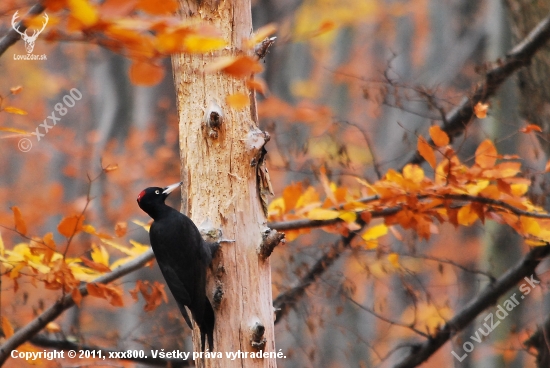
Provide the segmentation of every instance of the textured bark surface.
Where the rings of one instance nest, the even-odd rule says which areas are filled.
[[[543,130],[543,136],[540,141],[548,155],[550,151],[550,82],[550,47],[548,46],[539,51],[532,61],[530,66],[519,71],[518,76],[518,83],[520,90],[520,112],[523,118],[534,124],[540,126]],[[545,17],[550,13],[550,1],[546,0],[505,0],[509,16],[513,35],[515,41],[520,41]]]
[[[215,58],[212,54],[200,55],[178,55],[173,57],[173,66],[179,116],[180,142],[183,187],[182,194],[182,211],[188,214],[197,225],[209,219],[216,228],[222,228],[224,239],[234,239],[234,243],[224,242],[212,265],[213,274],[209,279],[207,293],[212,302],[215,291],[220,297],[220,289],[223,294],[219,307],[215,307],[216,323],[214,337],[215,352],[222,352],[224,359],[207,359],[203,362],[196,362],[199,366],[218,367],[276,367],[275,359],[225,359],[225,352],[256,352],[260,350],[271,352],[275,351],[270,265],[268,260],[260,259],[258,252],[266,222],[259,199],[256,181],[256,167],[251,165],[252,160],[258,152],[258,147],[253,148],[247,143],[251,133],[258,132],[255,114],[255,99],[242,81],[219,74],[206,74],[203,68]],[[182,16],[208,22],[219,29],[228,43],[228,47],[220,52],[216,52],[216,56],[241,54],[241,41],[252,33],[250,0],[211,1],[195,2],[181,0],[180,7]],[[216,100],[223,110],[224,118],[217,138],[211,137],[203,121],[204,112],[212,99]],[[251,106],[238,111],[225,104],[225,97],[238,92],[250,95]],[[253,326],[259,324],[264,326],[265,347],[254,348],[251,343]],[[200,351],[199,340],[194,332],[194,351]]]

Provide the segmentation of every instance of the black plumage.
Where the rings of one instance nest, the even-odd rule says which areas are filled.
[[[154,219],[149,232],[151,245],[162,273],[170,290],[174,297],[185,320],[190,328],[193,328],[185,307],[189,308],[193,318],[200,330],[202,351],[205,351],[205,337],[207,337],[210,351],[213,351],[213,332],[215,320],[214,311],[206,295],[206,272],[212,260],[213,253],[215,249],[212,245],[205,242],[196,226],[189,218],[173,208],[165,204],[165,200],[172,191],[180,186],[181,182],[164,188],[156,187],[150,187],[142,191],[138,196],[137,201],[140,208]]]

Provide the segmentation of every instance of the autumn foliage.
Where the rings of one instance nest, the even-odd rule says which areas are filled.
[[[228,76],[248,92],[215,97],[222,109],[246,110],[257,99],[252,115],[258,114],[262,129],[272,134],[265,156],[270,175],[258,180],[272,183],[276,195],[248,188],[255,198],[268,199],[266,226],[286,235],[271,255],[274,307],[279,345],[295,364],[344,366],[350,355],[359,366],[388,365],[397,350],[400,354],[413,341],[431,341],[486,284],[491,284],[525,254],[550,244],[550,217],[546,202],[550,162],[537,143],[548,139],[545,128],[501,111],[509,106],[492,96],[469,104],[474,89],[485,83],[486,72],[509,61],[504,57],[492,64],[469,60],[445,83],[415,84],[417,75],[431,74],[428,47],[432,27],[429,2],[303,1],[293,12],[246,35],[237,54],[230,53],[215,20],[193,23],[178,16],[178,0],[48,0],[41,2],[50,20],[36,47],[48,55],[48,63],[23,63],[10,59],[11,52],[25,52],[17,43],[2,55],[6,62],[0,89],[0,155],[5,158],[0,165],[0,220],[1,326],[4,343],[65,297],[76,304],[78,312],[48,322],[40,334],[52,340],[113,349],[121,347],[188,348],[188,330],[152,260],[129,277],[106,283],[97,280],[116,273],[149,252],[149,218],[136,206],[135,197],[146,186],[168,184],[181,180],[180,148],[195,154],[194,147],[180,147],[174,89],[168,57],[177,53],[205,55],[203,69],[189,79],[200,84],[200,72]],[[540,312],[524,316],[530,322],[515,320],[484,343],[508,363],[517,360],[529,368],[534,350],[523,344],[541,324]],[[77,85],[83,96],[39,142],[36,138],[40,125],[67,91]],[[15,8],[20,10],[24,25],[31,29],[41,26],[41,15],[23,17],[25,4],[14,0],[0,6],[6,31]],[[427,366],[447,366],[454,361],[449,350],[461,344],[459,331],[452,331],[449,343],[432,356]],[[465,99],[471,115],[451,127],[449,116]],[[41,351],[30,335],[18,351]],[[18,142],[25,137],[34,143],[30,152],[18,150]],[[410,39],[400,42],[402,22],[410,22]],[[538,305],[546,293],[536,291],[524,302]],[[401,78],[399,66],[406,62],[415,75]],[[206,101],[191,101],[188,108],[205,109]],[[170,205],[179,209],[179,200],[173,196]],[[229,208],[233,199],[224,197],[221,201]],[[402,43],[411,48],[393,52]],[[380,52],[380,48],[392,50],[391,56]],[[214,176],[236,174],[215,171]]]

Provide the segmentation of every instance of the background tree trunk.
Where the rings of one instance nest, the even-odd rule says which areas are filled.
[[[238,352],[275,351],[270,265],[268,260],[261,259],[258,254],[266,221],[258,196],[255,167],[250,164],[260,147],[252,148],[247,143],[247,138],[259,133],[255,111],[255,97],[246,87],[245,82],[220,74],[206,74],[203,67],[215,58],[211,55],[178,55],[173,57],[173,66],[179,116],[181,172],[184,183],[182,187],[182,211],[188,214],[197,225],[209,219],[216,228],[221,228],[225,239],[234,239],[235,243],[224,243],[212,265],[213,275],[209,281],[207,293],[212,302],[214,292],[223,296],[218,307],[214,306],[216,317],[214,351],[224,353],[224,359],[205,359],[205,367],[276,367],[276,359],[225,359],[225,352]],[[196,2],[181,0],[180,7],[183,17],[191,19],[197,18],[212,24],[221,31],[228,44],[222,55],[235,55],[242,52],[241,45],[243,39],[251,35],[252,30],[250,1],[202,1],[199,7]],[[224,113],[224,119],[217,138],[211,138],[202,120],[205,111],[213,98],[218,101]],[[225,104],[225,96],[239,92],[250,95],[250,106],[238,111]],[[252,328],[258,323],[265,327],[265,345],[257,348],[252,347]],[[195,332],[194,337],[194,351],[200,351],[200,343]],[[196,362],[200,367],[203,362]]]

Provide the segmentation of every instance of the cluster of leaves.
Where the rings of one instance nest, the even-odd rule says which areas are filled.
[[[191,20],[183,20],[175,14],[178,9],[178,2],[174,0],[160,2],[152,0],[110,0],[97,5],[87,0],[48,0],[43,3],[47,11],[55,13],[49,16],[49,24],[61,24],[62,26],[47,32],[46,39],[52,41],[84,41],[105,47],[115,52],[122,53],[133,60],[129,73],[131,81],[137,85],[154,85],[161,81],[165,73],[159,61],[163,57],[178,53],[197,54],[223,50],[229,44],[216,28],[204,22],[198,22]],[[220,71],[239,78],[248,77],[263,70],[257,57],[241,55],[221,57],[208,67],[206,71],[213,72]],[[242,42],[243,51],[253,51],[255,46],[276,30],[275,26],[270,25],[263,28],[250,38]],[[40,27],[43,21],[41,15],[24,21],[28,27]],[[265,90],[265,84],[251,79],[248,83],[251,89]],[[237,106],[243,106],[245,100],[236,96],[229,99]]]
[[[377,239],[387,234],[389,229],[399,240],[401,236],[393,225],[399,225],[404,229],[413,229],[420,238],[429,239],[431,234],[438,233],[437,224],[448,222],[456,226],[471,226],[478,220],[483,223],[488,219],[511,226],[516,232],[524,237],[529,245],[543,245],[550,241],[550,216],[541,208],[533,204],[527,196],[531,181],[521,176],[521,163],[518,156],[500,156],[490,139],[483,141],[476,150],[474,162],[470,167],[462,163],[449,143],[449,136],[436,125],[430,128],[430,136],[435,145],[431,145],[420,135],[418,139],[418,150],[434,171],[433,178],[428,177],[420,166],[408,163],[401,172],[390,169],[383,178],[373,183],[358,178],[361,190],[356,193],[329,181],[323,167],[320,172],[321,183],[326,196],[324,200],[312,185],[304,189],[300,183],[291,185],[284,190],[282,197],[275,199],[269,206],[269,217],[271,222],[304,219],[320,222],[324,230],[347,235],[350,231],[359,230],[358,219],[368,225],[373,218],[383,218],[383,222],[368,228],[361,236],[365,246],[370,249],[377,247]],[[288,239],[293,239],[301,233],[306,233],[310,228],[297,226],[287,232]]]
[[[5,249],[3,242],[0,237],[0,261],[3,268],[3,273],[13,280],[16,292],[18,288],[18,279],[23,276],[30,276],[31,283],[36,286],[38,282],[42,282],[45,288],[51,290],[60,290],[64,293],[70,293],[76,304],[80,306],[82,296],[79,289],[81,282],[85,282],[88,293],[93,296],[107,300],[111,305],[120,307],[124,305],[122,291],[119,287],[93,282],[96,278],[117,268],[145,252],[149,247],[130,239],[131,248],[114,241],[111,235],[99,232],[91,225],[84,223],[84,215],[74,215],[63,218],[57,226],[58,233],[67,238],[67,244],[63,250],[57,245],[52,232],[47,233],[42,237],[27,237],[27,227],[19,208],[14,206],[13,211],[16,231],[30,241],[16,244],[12,249]],[[68,247],[73,237],[81,232],[87,233],[96,237],[104,244],[121,252],[126,256],[110,262],[110,255],[105,246],[92,242],[89,256],[71,257],[67,256]],[[145,307],[147,311],[154,310],[166,297],[162,285],[156,283],[152,286],[138,282],[132,295],[137,301],[137,291],[141,292],[147,303]],[[118,237],[125,235],[127,227],[125,223],[116,223],[115,232]],[[138,221],[133,221],[147,230],[149,226]]]

